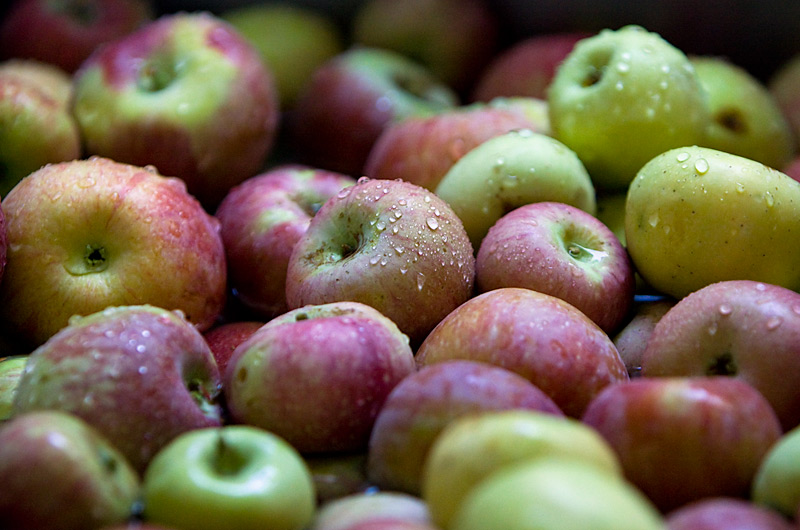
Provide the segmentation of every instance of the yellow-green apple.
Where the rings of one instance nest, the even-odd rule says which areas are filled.
[[[796,530],[796,526],[786,517],[769,508],[765,507],[746,499],[730,497],[709,497],[685,505],[666,514],[665,518],[666,530]]]
[[[73,114],[78,123],[88,153],[142,166],[153,165],[163,174],[183,178],[191,192],[206,206],[215,206],[232,186],[260,172],[272,148],[280,120],[279,99],[272,75],[253,46],[229,24],[207,12],[181,12],[162,16],[137,30],[100,48],[88,58],[74,76]]]
[[[582,459],[555,457],[527,461],[495,471],[475,486],[468,494],[455,514],[449,530],[529,530],[584,530],[588,528],[610,530],[664,530],[663,518],[654,505],[634,486],[622,478]]]
[[[485,0],[368,0],[357,7],[351,21],[351,38],[357,44],[394,50],[422,63],[437,77],[461,92],[468,92],[478,74],[491,58],[498,46],[500,26],[499,21],[491,5]]]
[[[80,132],[67,104],[71,93],[71,80],[68,74],[49,64],[30,61],[10,60],[0,63],[0,168],[0,197],[5,197],[9,191],[18,181],[46,164],[74,160],[82,155]]]
[[[424,501],[416,496],[401,492],[385,490],[378,490],[368,492],[351,494],[322,504],[316,514],[310,528],[312,530],[351,530],[355,525],[377,521],[404,521],[411,524],[426,525],[432,524],[428,507]]]
[[[458,307],[445,317],[427,337],[416,352],[417,366],[426,367],[437,363],[459,359],[483,362],[502,367],[523,376],[547,394],[568,416],[579,417],[590,400],[607,385],[628,380],[626,368],[611,339],[600,327],[574,306],[556,297],[525,288],[505,287],[477,295]]]
[[[762,458],[782,434],[780,422],[770,404],[759,391],[741,379],[722,376],[702,376],[698,377],[640,377],[623,384],[610,385],[598,394],[587,407],[581,421],[600,432],[618,455],[625,477],[645,493],[660,510],[667,512],[699,499],[716,496],[747,497],[754,477]]]
[[[500,134],[477,145],[452,165],[434,188],[435,193],[447,202],[461,219],[475,249],[479,248],[484,237],[492,226],[504,215],[515,208],[535,202],[554,201],[568,204],[594,215],[596,211],[595,191],[590,177],[582,163],[575,153],[558,141],[547,135],[527,129],[519,129]]]
[[[428,116],[458,105],[458,97],[450,87],[434,76],[428,69],[404,55],[385,49],[356,46],[349,48],[326,61],[315,70],[298,95],[291,113],[287,118],[287,134],[291,144],[295,146],[297,159],[306,164],[355,176],[361,176],[365,161],[377,138],[388,125],[412,116]]]
[[[263,1],[222,10],[220,16],[235,27],[258,51],[274,77],[282,108],[289,109],[293,107],[299,93],[315,70],[327,61],[344,50],[345,40],[343,33],[332,17],[318,9],[302,5]]]
[[[467,153],[490,138],[518,129],[529,129],[539,132],[531,118],[517,108],[510,108],[506,105],[493,105],[482,102],[441,111],[433,116],[415,116],[388,125],[376,140],[364,164],[363,174],[369,177],[392,180],[402,179],[434,191],[449,169]]]
[[[109,308],[84,317],[78,317],[31,353],[18,384],[13,404],[14,415],[42,409],[60,410],[72,413],[88,422],[118,448],[138,471],[143,471],[156,452],[179,434],[197,428],[220,425],[222,419],[221,394],[221,379],[212,354],[201,333],[178,312],[151,306],[122,306]]]
[[[0,357],[0,424],[12,416],[14,395],[16,394],[16,389],[25,367],[28,355],[12,355],[10,356]]]
[[[415,495],[421,494],[423,468],[433,443],[447,425],[458,418],[489,411],[520,409],[537,411],[556,416],[563,416],[562,411],[544,392],[524,378],[506,369],[486,363],[466,360],[456,360],[425,367],[408,376],[395,387],[387,398],[377,417],[370,437],[367,458],[367,478],[380,489],[406,492]]]
[[[669,149],[701,143],[710,118],[706,94],[688,57],[658,34],[637,26],[625,26],[617,30],[607,29],[578,42],[560,65],[547,93],[553,135],[576,152],[585,165],[598,189],[609,190],[625,189],[642,166],[653,157]]]
[[[482,71],[478,73],[472,92],[472,101],[489,101],[498,97],[516,97],[520,96],[547,99],[547,91],[560,64],[572,50],[577,42],[593,34],[585,31],[542,32],[515,42],[501,51],[496,53]]]
[[[627,252],[613,232],[593,215],[577,207],[561,202],[543,201],[523,205],[500,217],[483,239],[476,257],[476,285],[479,292],[485,292],[500,288],[511,287],[527,288],[563,299],[584,313],[608,334],[618,331],[629,316],[634,301],[635,281],[634,270]]]
[[[626,245],[624,229],[625,217],[625,204],[627,195],[626,191],[606,192],[601,192],[596,194],[596,217],[613,232],[624,246]]]
[[[274,167],[246,180],[229,191],[219,205],[215,214],[221,225],[221,234],[226,254],[229,286],[238,300],[260,318],[271,318],[287,311],[286,292],[286,279],[288,263],[295,244],[307,229],[311,219],[323,204],[345,187],[355,184],[355,178],[336,172],[293,164]]]
[[[224,374],[228,363],[236,347],[249,337],[262,326],[266,322],[254,320],[243,320],[239,321],[223,321],[203,333],[204,337],[213,355],[219,370],[220,374]]]
[[[708,101],[711,118],[702,145],[755,160],[776,169],[782,169],[796,155],[797,147],[790,124],[773,95],[761,81],[740,66],[721,56],[691,56],[690,60],[701,83],[708,96]]]
[[[542,98],[529,97],[525,96],[513,96],[511,97],[497,97],[488,102],[487,105],[494,108],[498,107],[503,108],[519,113],[533,124],[532,131],[543,134],[551,135],[551,131],[549,121],[549,112],[547,100]]]
[[[287,270],[286,297],[290,308],[347,300],[360,302],[374,307],[397,325],[416,346],[443,317],[473,295],[475,267],[474,251],[461,221],[444,201],[429,190],[405,181],[361,178],[356,185],[344,188],[322,206],[294,247]]]
[[[578,420],[529,410],[494,411],[460,418],[449,423],[434,440],[423,467],[421,495],[429,507],[432,519],[440,528],[449,528],[454,515],[472,488],[498,470],[516,466],[530,460],[539,459],[566,458],[587,461],[612,474],[621,474],[621,467],[613,450],[597,432]]]
[[[98,46],[127,35],[153,19],[155,13],[150,0],[16,0],[7,12],[0,26],[0,54],[5,58],[30,58],[55,65],[69,73],[74,72]]]
[[[31,529],[96,530],[107,525],[123,523],[131,517],[140,491],[140,480],[138,474],[120,452],[95,429],[79,418],[67,413],[58,411],[36,411],[17,416],[0,426],[0,478],[3,484],[3,493],[0,497],[0,518],[3,528],[19,530]]]
[[[374,421],[389,393],[397,384],[416,369],[408,337],[388,318],[372,307],[356,302],[337,302],[328,304],[303,306],[270,320],[235,349],[228,363],[223,379],[228,410],[233,421],[263,428],[281,436],[303,453],[326,453],[365,450]]]
[[[800,453],[800,427],[796,427],[787,431],[769,450],[760,463],[752,483],[750,494],[751,499],[760,506],[765,506],[778,512],[789,518],[795,518],[800,508]]]
[[[795,147],[800,147],[800,99],[797,88],[800,84],[800,52],[784,60],[766,81],[766,85],[789,124],[796,142]]]
[[[196,429],[179,435],[157,453],[146,469],[142,481],[143,519],[150,523],[161,524],[177,530],[231,529],[242,530],[270,529],[279,530],[302,530],[312,520],[316,509],[315,489],[309,469],[296,449],[285,440],[273,433],[248,425],[228,425],[223,427]]]
[[[640,296],[635,298],[631,316],[622,329],[617,332],[612,338],[627,368],[630,377],[636,377],[641,375],[642,367],[642,358],[649,339],[657,323],[669,309],[675,305],[676,300],[668,297],[656,296],[652,297]]]
[[[792,289],[800,289],[800,208],[800,184],[787,175],[753,160],[709,148],[688,146],[667,151],[655,157],[641,168],[629,188],[626,201],[625,230],[627,248],[640,275],[654,289],[678,299],[709,284],[724,280],[748,279],[777,284]]]
[[[217,219],[206,212],[179,179],[161,176],[156,171],[100,158],[89,158],[45,166],[21,181],[2,201],[9,245],[7,262],[0,288],[5,323],[27,340],[38,345],[64,326],[71,315],[92,313],[114,305],[150,304],[170,309],[178,309],[201,330],[208,329],[216,320],[224,305],[226,290],[225,256]]]
[[[800,424],[800,398],[794,383],[800,376],[800,293],[779,286],[746,280],[729,280],[715,283],[691,293],[680,300],[662,316],[653,329],[641,357],[642,374],[647,377],[721,375],[743,379],[761,392],[770,403],[780,419],[784,430]]]

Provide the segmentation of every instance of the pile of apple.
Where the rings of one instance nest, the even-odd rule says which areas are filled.
[[[501,47],[502,24],[483,0],[370,0],[360,3],[347,29],[321,11],[265,1],[219,12],[187,11],[160,14],[143,0],[17,0],[0,21],[0,423],[0,529],[475,530],[557,529],[784,530],[800,526],[800,55],[765,82],[724,57],[691,55],[641,25],[539,35]]]

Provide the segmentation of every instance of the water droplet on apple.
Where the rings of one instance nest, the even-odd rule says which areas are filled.
[[[703,158],[701,158],[696,161],[694,166],[697,173],[701,175],[706,174],[709,170],[709,164],[707,160]]]
[[[386,226],[386,224],[385,222],[381,220],[382,221],[378,221],[375,226],[378,231],[382,231],[385,230]]]
[[[659,223],[659,217],[658,212],[653,212],[648,219],[648,223],[651,227],[655,228]]]
[[[718,330],[718,326],[716,322],[712,322],[708,329],[708,334],[712,336],[716,334]]]
[[[420,292],[423,288],[426,280],[426,278],[424,274],[420,272],[420,273],[417,274],[417,287]]]
[[[766,205],[771,208],[774,204],[774,196],[770,193],[772,192],[767,191],[766,193],[765,191],[765,199]]]
[[[436,230],[440,227],[438,221],[434,218],[427,218],[426,221],[427,226],[432,230]]]
[[[148,372],[148,368],[146,366],[142,365],[137,370],[139,374],[144,375]]]
[[[378,255],[374,255],[369,259],[369,263],[372,265],[376,265],[380,259],[380,256]]]
[[[772,331],[776,329],[781,325],[783,321],[781,317],[776,316],[769,318],[766,324],[767,330]]]
[[[630,71],[630,66],[628,63],[624,62],[618,62],[616,66],[618,72],[624,74],[625,74]]]
[[[624,89],[624,83],[621,81],[617,81],[615,85],[616,90],[621,91]]]
[[[350,187],[345,187],[338,192],[337,197],[337,198],[342,199],[343,199],[349,196],[351,191]]]
[[[732,309],[730,305],[726,304],[721,304],[719,307],[719,313],[724,316],[730,315],[732,311]]]

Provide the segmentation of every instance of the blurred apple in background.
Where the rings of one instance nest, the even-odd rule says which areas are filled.
[[[231,356],[238,345],[248,338],[266,322],[260,321],[224,321],[213,327],[204,333],[204,337],[211,351],[219,370],[220,374],[224,374]]]
[[[489,139],[474,147],[450,167],[434,189],[436,194],[446,201],[462,220],[475,250],[480,248],[482,240],[491,227],[504,215],[515,208],[534,202],[553,201],[569,204],[594,215],[596,211],[595,191],[590,177],[585,168],[574,152],[550,136],[527,129],[511,130]]]
[[[138,30],[103,47],[86,60],[75,74],[73,112],[81,130],[87,153],[137,165],[154,165],[162,174],[183,178],[192,194],[208,207],[214,207],[231,187],[260,172],[272,148],[280,121],[279,97],[272,76],[254,47],[229,24],[206,12],[183,12],[163,16]]]
[[[432,525],[428,508],[424,501],[416,496],[400,492],[384,490],[362,493],[358,493],[335,499],[320,506],[310,527],[311,530],[352,530],[356,525],[379,521],[403,521],[410,524]]]
[[[792,524],[788,518],[772,510],[745,499],[728,497],[712,497],[690,503],[668,513],[665,518],[666,530],[796,530],[796,526]]]
[[[372,306],[396,324],[402,332],[408,335],[415,347],[442,318],[473,294],[475,263],[474,252],[461,221],[443,200],[428,190],[405,181],[361,178],[355,186],[344,188],[322,206],[296,244],[289,261],[286,283],[286,297],[290,308],[348,300],[360,302]]]
[[[547,394],[567,416],[579,417],[590,400],[607,385],[628,380],[626,368],[613,343],[605,332],[577,308],[558,298],[528,289],[508,287],[497,289],[475,296],[448,314],[427,337],[417,351],[416,358],[419,367],[434,366],[438,363],[460,359],[483,362],[502,367],[526,378]]]
[[[95,530],[111,524],[121,524],[132,516],[135,504],[139,498],[140,482],[138,474],[124,457],[106,438],[84,421],[70,414],[57,411],[38,411],[20,415],[0,426],[0,480],[3,485],[3,493],[0,497],[0,519],[4,528],[20,530],[30,529]]]
[[[103,44],[125,36],[152,20],[154,16],[153,7],[148,0],[15,0],[0,24],[0,55],[3,59],[14,58],[33,59],[52,64],[69,73],[74,72],[95,49]]]
[[[346,42],[342,31],[327,13],[312,7],[264,0],[234,8],[223,9],[220,17],[235,27],[258,51],[274,77],[282,108],[287,109],[292,108],[300,91],[317,68],[334,56],[342,52]]]
[[[782,434],[781,424],[769,403],[758,390],[742,380],[723,376],[704,377],[638,378],[624,384],[609,385],[590,402],[581,420],[599,432],[616,452],[626,477],[646,494],[649,499],[664,512],[676,509],[690,502],[714,496],[748,497],[751,484],[761,460]]]
[[[14,395],[16,394],[16,388],[23,373],[27,360],[28,355],[14,355],[10,356],[0,357],[0,424],[12,416]]]
[[[800,148],[800,93],[798,89],[800,85],[800,52],[784,60],[765,82],[767,87],[789,124],[795,140],[795,148]]]
[[[354,302],[340,302],[315,306],[309,305],[288,312],[269,321],[236,348],[227,366],[223,381],[228,409],[233,421],[263,428],[281,436],[303,453],[326,453],[365,450],[374,421],[391,390],[415,369],[413,354],[408,339],[393,322],[372,307]]]
[[[435,439],[447,425],[458,418],[483,412],[516,409],[532,410],[563,417],[562,411],[544,392],[519,375],[494,365],[464,360],[455,360],[422,368],[399,382],[387,398],[376,419],[369,441],[367,464],[367,478],[382,490],[401,491],[416,495],[421,495],[423,468]]]
[[[86,315],[114,305],[150,304],[170,309],[178,309],[200,330],[208,329],[216,320],[225,302],[226,276],[225,259],[218,220],[205,212],[180,179],[163,177],[154,171],[101,158],[90,158],[46,166],[24,179],[2,201],[9,243],[8,261],[0,285],[1,311],[7,327],[36,346],[67,324],[69,317],[76,314]]]
[[[387,49],[364,47],[351,47],[320,65],[301,89],[291,113],[287,118],[287,135],[299,161],[309,165],[343,173],[356,177],[361,176],[366,159],[375,141],[387,126],[410,116],[427,116],[458,105],[458,97],[449,86],[434,76],[427,68],[404,55]]]
[[[789,518],[795,518],[800,512],[800,427],[795,427],[785,433],[770,449],[761,461],[752,483],[750,494],[752,499],[756,504],[776,511]]]
[[[499,38],[499,21],[494,13],[492,4],[483,0],[367,0],[356,8],[351,21],[351,39],[357,44],[388,49],[399,52],[423,64],[437,77],[460,92],[467,93],[478,74],[497,50]]]
[[[267,528],[277,530],[302,530],[313,519],[316,506],[314,485],[308,468],[295,448],[275,434],[248,425],[230,425],[218,428],[197,429],[178,436],[159,451],[147,467],[142,482],[143,519],[179,530],[254,530]]]
[[[42,409],[50,409],[71,412],[93,426],[121,451],[138,471],[142,471],[158,450],[179,434],[191,429],[219,425],[222,419],[222,409],[220,403],[221,379],[212,355],[202,335],[178,313],[151,306],[124,306],[104,310],[85,317],[78,317],[30,354],[23,375],[18,384],[13,406],[15,415]]]
[[[637,377],[641,375],[642,367],[642,358],[650,337],[657,323],[669,309],[675,305],[676,300],[668,297],[659,296],[653,297],[641,296],[635,298],[630,317],[622,329],[617,332],[612,338],[627,368],[630,377]]]
[[[339,173],[300,165],[282,165],[268,170],[248,179],[230,190],[218,207],[215,214],[221,224],[221,235],[225,248],[228,272],[228,282],[234,296],[259,318],[271,318],[287,311],[286,292],[286,279],[288,263],[295,244],[306,231],[310,222],[322,204],[346,187],[355,184],[355,178]]]
[[[302,455],[310,470],[316,493],[318,506],[340,498],[359,493],[373,492],[373,487],[366,479],[366,451],[359,451],[351,453],[312,454]]]
[[[524,205],[505,214],[491,227],[481,243],[476,259],[476,285],[480,292],[507,287],[527,288],[557,297],[568,302],[586,315],[608,334],[616,332],[629,316],[634,300],[635,283],[634,270],[626,251],[612,231],[590,213],[565,203],[544,201]]]

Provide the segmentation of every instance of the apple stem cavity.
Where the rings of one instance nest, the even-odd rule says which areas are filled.
[[[177,73],[172,62],[164,59],[145,62],[139,73],[138,81],[138,86],[143,90],[149,92],[158,92],[168,87],[176,77]]]
[[[708,367],[706,371],[706,375],[711,376],[719,375],[724,376],[733,376],[737,374],[738,368],[731,354],[729,353],[725,353],[714,358],[712,362]]]
[[[226,442],[223,432],[219,430],[213,463],[214,469],[219,475],[226,476],[234,476],[240,473],[245,466],[247,462],[246,458],[233,446]]]

